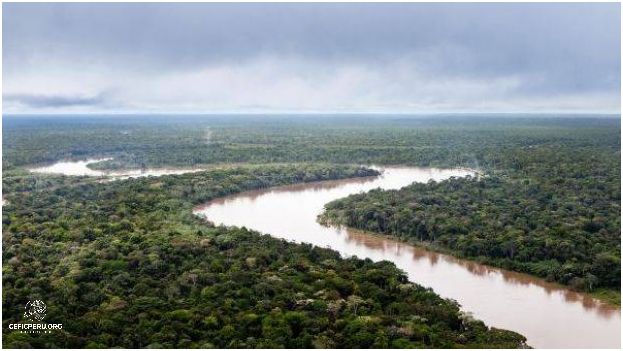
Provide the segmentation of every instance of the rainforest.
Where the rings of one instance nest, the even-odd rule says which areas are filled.
[[[12,348],[162,348],[518,348],[556,344],[536,338],[529,329],[498,326],[495,316],[465,309],[460,296],[445,296],[418,281],[418,270],[408,274],[387,256],[373,259],[298,240],[288,240],[253,227],[215,223],[210,216],[197,216],[197,206],[249,193],[251,200],[304,184],[316,192],[356,181],[364,183],[391,176],[391,169],[405,167],[423,172],[462,171],[444,176],[408,179],[396,186],[348,193],[323,205],[314,220],[326,226],[342,226],[359,230],[369,243],[375,236],[458,259],[467,267],[516,274],[565,294],[569,305],[582,301],[588,326],[593,318],[602,318],[601,330],[620,330],[620,159],[620,118],[614,115],[461,114],[457,115],[161,115],[3,116],[2,148],[2,263],[3,347]],[[57,333],[33,334],[9,331],[8,324],[23,322],[24,305],[35,298],[47,304],[47,322],[64,324]],[[34,171],[58,162],[87,161],[86,168],[102,172],[95,175],[70,175]],[[181,170],[177,172],[114,177],[110,175],[152,169]],[[286,210],[263,218],[268,222],[288,222]],[[620,343],[620,334],[610,336],[612,344]],[[605,322],[605,311],[613,311]]]

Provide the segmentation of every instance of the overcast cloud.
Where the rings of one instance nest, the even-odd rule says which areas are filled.
[[[619,112],[620,106],[620,5],[615,3],[589,4],[146,4],[29,4],[3,3],[3,112],[272,112],[276,111],[321,112],[435,112],[516,111]]]

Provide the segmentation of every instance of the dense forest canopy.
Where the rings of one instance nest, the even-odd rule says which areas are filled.
[[[212,227],[192,214],[192,206],[207,200],[245,190],[292,183],[375,175],[376,171],[350,166],[286,165],[282,166],[245,166],[182,175],[144,178],[101,183],[84,182],[85,177],[15,175],[4,182],[3,187],[10,194],[3,213],[3,327],[20,320],[24,304],[31,298],[44,299],[55,322],[65,325],[61,333],[41,334],[4,333],[3,347],[128,347],[203,347],[282,347],[299,348],[322,347],[522,347],[526,339],[513,332],[488,328],[482,323],[461,312],[455,302],[441,298],[432,291],[408,282],[406,276],[391,263],[340,257],[337,252],[304,244],[294,244],[244,229]]]
[[[425,245],[507,268],[540,276],[583,290],[592,291],[601,287],[619,290],[621,269],[620,254],[620,128],[613,120],[610,127],[594,128],[579,121],[570,121],[576,124],[573,133],[543,129],[552,135],[546,142],[514,144],[512,138],[492,154],[484,154],[481,163],[484,167],[482,176],[474,178],[453,179],[439,183],[415,184],[397,191],[373,191],[367,194],[358,194],[329,203],[321,220],[396,236],[413,243]]]
[[[620,150],[620,121],[615,118],[516,117],[442,116],[430,117],[388,116],[371,117],[367,116],[316,117],[304,116],[283,117],[279,116],[188,116],[44,117],[13,116],[3,118],[3,168],[55,161],[63,158],[76,159],[98,156],[115,157],[112,161],[101,164],[98,168],[129,168],[169,166],[184,167],[215,163],[250,162],[255,163],[278,162],[321,162],[379,164],[407,164],[423,166],[464,166],[476,168],[496,168],[509,166],[513,159],[499,153],[506,150],[510,153],[530,147],[560,147],[605,148],[611,152]]]
[[[489,328],[460,311],[458,305],[406,280],[405,275],[389,263],[340,257],[335,251],[285,242],[242,228],[213,227],[192,214],[192,206],[211,199],[246,190],[293,183],[377,174],[358,165],[404,165],[475,168],[480,176],[414,185],[395,191],[376,190],[330,203],[321,219],[398,237],[404,240],[568,284],[577,289],[619,291],[620,280],[620,117],[548,116],[451,116],[417,117],[399,116],[302,116],[280,117],[252,116],[167,116],[61,117],[14,116],[3,118],[3,254],[3,327],[18,321],[28,298],[45,298],[51,315],[64,324],[63,333],[43,335],[4,333],[3,347],[523,347],[526,339],[512,332]],[[191,174],[110,181],[89,177],[31,174],[26,167],[66,159],[84,159],[97,157],[114,158],[91,166],[98,169],[210,166],[210,170]]]

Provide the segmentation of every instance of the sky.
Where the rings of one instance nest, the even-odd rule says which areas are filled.
[[[128,113],[132,112],[229,113],[309,112],[326,113],[545,112],[585,112],[620,113],[620,3],[481,4],[417,3],[383,4],[285,4],[113,3],[101,4],[4,3],[2,12],[3,66],[3,113]]]

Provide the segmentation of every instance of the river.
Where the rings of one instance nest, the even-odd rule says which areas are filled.
[[[381,176],[375,177],[301,184],[248,192],[214,200],[195,209],[195,213],[217,224],[242,226],[295,242],[305,242],[339,251],[342,255],[391,261],[408,274],[410,280],[432,289],[442,296],[458,301],[464,310],[473,313],[474,317],[483,320],[487,325],[516,331],[527,337],[529,345],[540,348],[619,348],[621,341],[621,323],[620,308],[604,304],[588,296],[528,275],[512,272],[425,250],[387,237],[383,237],[344,228],[321,226],[316,219],[326,203],[348,195],[377,188],[398,189],[411,183],[465,176],[473,173],[468,170],[459,169],[449,170],[429,168],[394,167],[384,169]]]
[[[39,166],[28,168],[29,172],[45,174],[61,174],[73,176],[84,176],[105,177],[111,180],[117,180],[131,178],[151,176],[158,176],[174,174],[180,174],[203,171],[205,169],[195,168],[152,168],[128,170],[110,171],[95,170],[88,167],[87,165],[109,160],[113,158],[101,158],[97,159],[90,159],[79,161],[71,161],[69,160],[57,162],[49,165]]]

